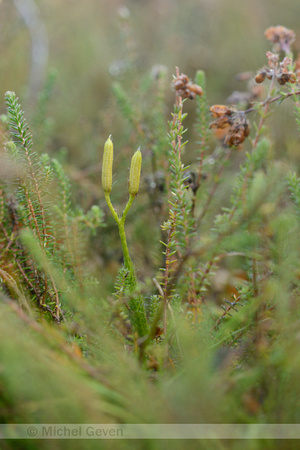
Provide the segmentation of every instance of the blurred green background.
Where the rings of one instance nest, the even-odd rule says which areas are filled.
[[[106,209],[100,182],[102,149],[107,136],[112,132],[116,150],[114,169],[120,189],[113,190],[113,202],[118,205],[127,194],[126,183],[130,158],[137,146],[116,104],[116,100],[112,93],[112,85],[115,80],[124,86],[133,102],[138,101],[141,80],[162,65],[167,73],[168,84],[165,96],[166,104],[165,118],[169,120],[174,98],[171,85],[176,66],[193,79],[197,69],[205,70],[207,77],[207,91],[209,104],[224,104],[233,90],[246,90],[246,82],[236,81],[236,74],[245,71],[256,71],[266,63],[265,51],[270,50],[270,43],[263,37],[266,27],[281,24],[296,31],[295,56],[300,50],[300,0],[255,0],[132,0],[123,1],[113,0],[0,0],[0,85],[2,98],[7,90],[16,91],[32,130],[37,153],[47,152],[63,161],[73,182],[75,202],[85,210],[95,203]],[[300,164],[298,134],[289,104],[286,100],[275,112],[270,133],[281,159],[287,158],[296,165]],[[115,274],[122,258],[116,228],[108,215],[108,227],[101,242],[95,238],[92,247],[94,256],[89,260],[95,273],[104,266]],[[141,253],[154,252],[151,234],[155,227],[155,219],[142,214],[147,208],[147,196],[145,202],[141,191],[135,207],[140,213],[135,223],[136,242],[135,261],[141,260]],[[40,114],[36,98],[54,73],[55,77],[46,106],[47,139],[42,139],[37,130]],[[187,102],[185,108],[190,114],[185,124],[188,128],[189,152],[185,157],[190,165],[196,138],[193,123],[196,103]],[[143,150],[143,180],[150,165],[150,152]],[[0,102],[0,113],[5,112],[5,104]],[[159,232],[156,228],[155,241],[159,243]],[[130,237],[132,231],[129,216],[128,223]],[[154,227],[144,227],[145,221]]]
[[[255,71],[265,63],[265,52],[270,48],[264,37],[264,31],[268,26],[281,24],[294,30],[298,36],[294,48],[300,50],[300,31],[299,27],[300,5],[299,0],[291,0],[287,3],[283,0],[188,0],[184,2],[177,0],[130,0],[126,1],[108,0],[87,0],[83,2],[74,0],[1,0],[0,5],[0,82],[2,99],[6,90],[15,90],[28,116],[33,113],[35,90],[40,89],[49,70],[55,67],[57,74],[54,91],[49,106],[49,114],[54,120],[53,140],[48,145],[54,153],[62,147],[67,147],[69,160],[79,168],[88,166],[99,162],[99,148],[110,132],[117,136],[122,134],[115,127],[116,117],[105,113],[106,109],[111,113],[111,81],[116,75],[121,76],[126,64],[124,56],[126,43],[129,39],[139,72],[148,73],[154,65],[163,64],[168,68],[170,80],[177,64],[181,71],[193,77],[198,68],[207,72],[209,103],[224,103],[233,90],[243,90],[244,84],[235,80],[235,73],[249,70]],[[34,84],[30,77],[32,66],[32,27],[35,32],[35,38],[40,41],[44,40],[48,53]],[[30,29],[20,12],[21,7],[28,11],[33,2],[36,6]],[[173,102],[173,95],[170,91],[169,103]],[[1,111],[5,110],[2,102]]]

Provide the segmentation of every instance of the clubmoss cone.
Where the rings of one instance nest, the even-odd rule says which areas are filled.
[[[137,150],[133,156],[131,162],[129,181],[129,192],[131,195],[135,195],[138,193],[140,181],[140,177],[142,160],[142,155],[140,151],[141,150]]]
[[[109,137],[105,143],[104,148],[102,167],[102,186],[105,193],[109,193],[111,191],[112,187],[112,177],[113,155],[113,144],[111,139],[111,135]]]

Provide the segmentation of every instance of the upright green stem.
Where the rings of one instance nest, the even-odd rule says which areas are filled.
[[[124,259],[124,264],[125,268],[129,271],[134,281],[136,280],[134,266],[130,257],[127,242],[125,230],[125,220],[128,212],[132,204],[135,195],[130,195],[129,199],[123,212],[121,217],[119,217],[111,202],[110,197],[110,192],[105,192],[105,198],[108,206],[118,226],[121,242]]]

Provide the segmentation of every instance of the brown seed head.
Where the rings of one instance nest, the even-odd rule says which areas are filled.
[[[210,107],[210,113],[211,111],[212,115],[214,118],[218,118],[224,115],[230,116],[231,115],[236,111],[234,108],[231,108],[225,105],[214,105]]]
[[[256,84],[257,83],[262,83],[265,79],[267,75],[265,70],[261,70],[260,73],[259,71],[255,77]]]
[[[228,107],[225,105],[213,105],[210,109],[214,118],[216,118],[216,120],[210,124],[210,128],[213,128],[215,133],[216,137],[223,140],[225,145],[232,146],[239,146],[243,142],[250,132],[250,128],[244,112],[235,110],[236,109]]]
[[[192,92],[196,95],[202,96],[203,95],[203,91],[201,87],[196,84],[189,84],[189,88],[191,92]]]
[[[295,35],[294,31],[287,28],[279,25],[280,26],[270,27],[265,30],[265,37],[275,45],[276,52],[277,51],[281,50],[287,53],[291,52],[290,51],[290,46],[295,40],[296,35]]]
[[[193,99],[198,95],[203,95],[203,91],[201,87],[195,84],[191,83],[189,79],[185,74],[182,74],[173,80],[173,86],[178,95],[182,97],[183,98],[188,98]]]

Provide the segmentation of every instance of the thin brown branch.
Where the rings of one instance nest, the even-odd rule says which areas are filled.
[[[284,100],[292,96],[296,96],[300,95],[300,90],[298,90],[298,91],[286,93],[281,94],[272,98],[268,98],[263,102],[258,105],[264,107],[265,106],[277,101]],[[257,107],[252,107],[244,111],[245,114],[252,112],[257,111]]]

